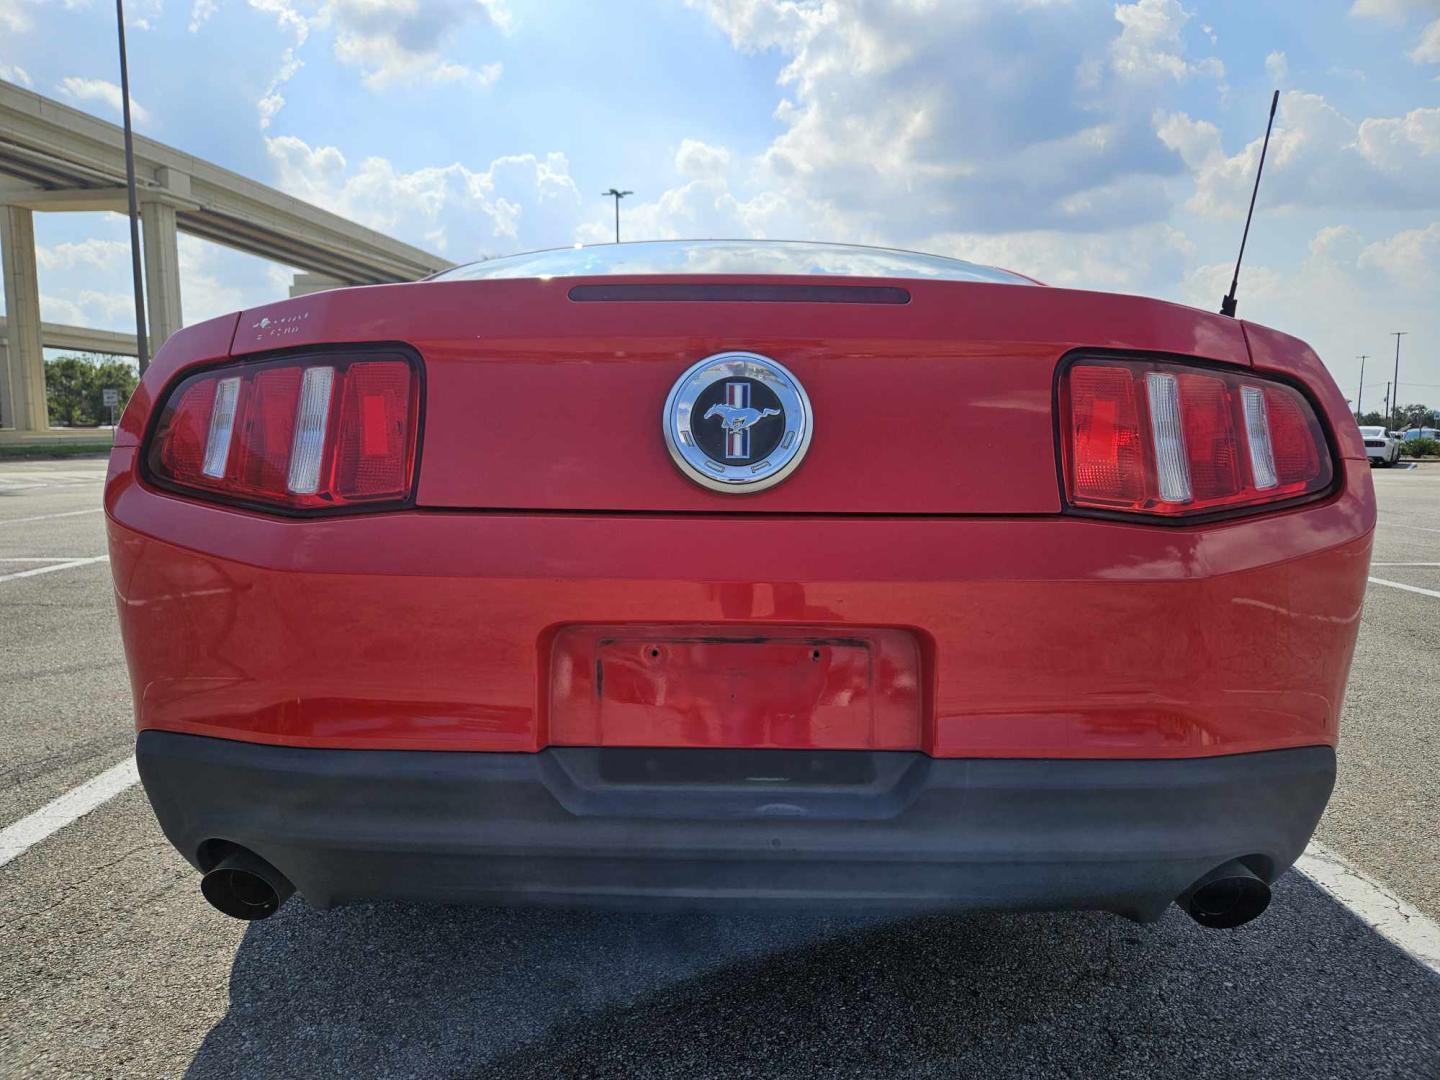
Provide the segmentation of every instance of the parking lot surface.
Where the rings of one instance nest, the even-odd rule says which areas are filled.
[[[1205,932],[1174,908],[1160,923],[1142,927],[1108,915],[973,914],[899,919],[831,915],[649,915],[367,904],[320,914],[296,899],[271,920],[246,926],[215,913],[200,898],[195,874],[162,838],[139,788],[121,779],[112,798],[19,851],[0,871],[0,1076],[915,1076],[1101,1076],[1440,1077],[1440,975],[1371,928],[1359,912],[1296,871],[1281,879],[1268,914],[1235,932]],[[131,708],[98,507],[104,462],[0,462],[0,829],[11,827],[128,759],[133,749]],[[1424,927],[1440,913],[1440,465],[1375,473],[1381,511],[1372,577],[1345,710],[1339,784],[1317,839],[1411,907],[1388,902],[1393,922]]]

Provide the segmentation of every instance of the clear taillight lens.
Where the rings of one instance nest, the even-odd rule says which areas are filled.
[[[1072,506],[1174,517],[1214,513],[1303,497],[1325,491],[1333,481],[1331,453],[1314,410],[1297,389],[1242,373],[1159,362],[1095,360],[1078,361],[1067,369],[1061,382],[1062,450],[1067,495]]]
[[[408,358],[392,354],[330,355],[233,365],[189,376],[171,391],[146,451],[147,472],[159,484],[227,501],[301,511],[393,504],[407,501],[413,488],[419,405],[418,370]]]

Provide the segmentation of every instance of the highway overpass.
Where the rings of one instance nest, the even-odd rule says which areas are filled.
[[[144,280],[149,341],[153,350],[183,324],[177,233],[185,232],[304,271],[302,288],[415,280],[453,264],[448,261],[166,145],[137,135],[134,141],[144,257]],[[85,339],[86,329],[41,324],[33,218],[34,213],[127,211],[123,135],[119,126],[0,80],[0,245],[6,313],[0,357],[0,438],[46,431],[43,348]],[[127,349],[104,348],[134,354],[133,336]]]

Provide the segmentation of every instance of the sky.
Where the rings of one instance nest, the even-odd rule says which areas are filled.
[[[1004,266],[1061,286],[1137,293],[1215,309],[1229,282],[1273,87],[1283,92],[1240,287],[1240,314],[1309,340],[1351,399],[1359,390],[1359,354],[1367,352],[1364,405],[1379,404],[1394,360],[1394,331],[1404,330],[1400,400],[1440,404],[1440,0],[1136,0],[590,0],[129,0],[127,14],[136,130],[456,261],[612,238],[611,185],[636,191],[622,206],[624,238],[757,237],[848,241],[915,248]],[[113,7],[101,0],[0,0],[0,77],[111,120],[119,117]],[[132,317],[126,223],[117,214],[37,214],[43,318],[124,330]],[[290,270],[182,236],[183,309],[187,323],[286,295]]]

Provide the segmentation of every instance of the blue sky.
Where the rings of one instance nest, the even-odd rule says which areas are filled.
[[[1392,355],[1391,329],[1407,329],[1401,398],[1440,404],[1440,0],[1327,2],[970,0],[503,0],[130,0],[132,88],[144,133],[457,260],[608,238],[611,208],[599,193],[614,183],[637,191],[625,206],[625,237],[749,235],[897,244],[998,263],[1064,286],[1132,291],[1214,308],[1227,283],[1272,86],[1284,94],[1241,289],[1241,313],[1311,340],[1351,396],[1361,353]],[[112,119],[115,115],[113,12],[98,0],[0,0],[0,77]],[[112,215],[51,215],[37,219],[46,318],[121,328],[129,318],[124,220]],[[285,294],[290,272],[189,238],[183,243],[185,317],[190,321]],[[1366,403],[1380,401],[1388,363],[1367,369]]]

